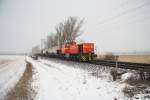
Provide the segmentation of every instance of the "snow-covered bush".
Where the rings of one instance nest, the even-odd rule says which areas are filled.
[[[137,83],[141,80],[140,75],[139,73],[133,72],[129,72],[124,74],[121,76],[121,81],[129,84],[136,83]]]
[[[120,90],[128,96],[131,97],[135,94],[133,93],[136,93],[137,89],[136,90],[135,86],[132,86],[128,84],[124,83],[125,84],[121,84],[120,88],[122,89]]]

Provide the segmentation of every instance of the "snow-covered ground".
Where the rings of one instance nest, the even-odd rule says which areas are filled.
[[[146,96],[145,93],[140,93],[136,94],[131,98],[130,98],[123,93],[122,89],[126,87],[133,89],[134,89],[134,86],[130,86],[120,81],[112,81],[112,76],[111,78],[110,72],[111,68],[97,65],[85,64],[64,61],[53,59],[43,59],[41,58],[37,60],[33,60],[32,58],[26,56],[26,60],[31,63],[34,71],[33,74],[32,88],[37,94],[34,99],[35,100],[116,100],[145,100],[149,100],[150,96],[150,88],[144,89],[147,90]],[[0,56],[0,61],[5,60],[5,62],[1,63],[0,66],[0,100],[4,97],[11,88],[13,88],[18,81],[21,77],[22,76],[25,69],[25,57],[23,56]],[[127,78],[128,74],[124,75],[124,79]]]
[[[25,69],[25,60],[24,62],[25,57],[23,56],[9,56],[1,55],[0,57],[0,61],[3,61],[4,59],[5,63],[0,64],[0,99],[2,99],[7,93],[11,88],[13,88],[18,81],[21,77],[22,76]],[[8,63],[7,61],[8,59]]]
[[[117,100],[127,100],[128,98],[124,96],[124,95],[121,91],[120,84],[116,82],[113,82],[107,78],[97,78],[91,75],[90,71],[87,71],[82,69],[70,67],[67,65],[60,62],[48,60],[44,60],[40,59],[37,61],[28,58],[28,61],[32,62],[33,65],[37,71],[39,78],[36,83],[39,82],[39,90],[36,100],[115,100],[113,99],[117,98]],[[107,74],[104,71],[105,75]]]

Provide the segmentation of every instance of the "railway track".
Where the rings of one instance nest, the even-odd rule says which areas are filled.
[[[93,60],[95,61],[85,62],[80,62],[82,63],[86,63],[99,65],[113,67],[121,68],[125,69],[136,70],[143,72],[146,72],[150,73],[150,64],[143,63],[139,63],[127,62],[116,61],[102,60]],[[63,59],[61,57],[54,55],[43,55],[39,54],[36,56],[47,57],[54,58]]]
[[[138,70],[143,72],[147,72],[150,73],[150,64],[140,63],[126,62],[121,62],[119,61],[115,62],[117,61],[113,61],[99,60],[95,60],[97,61],[92,61],[87,63],[93,64],[107,66],[112,67],[116,67],[126,69],[134,70]]]

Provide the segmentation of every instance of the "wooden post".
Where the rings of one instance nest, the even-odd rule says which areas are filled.
[[[118,69],[118,57],[120,56],[115,56],[116,65],[116,69]]]
[[[113,79],[113,81],[117,81],[116,80],[118,76],[118,71],[117,73],[118,67],[118,56],[115,56],[115,59],[116,63],[115,68],[112,69],[110,73],[112,75]]]

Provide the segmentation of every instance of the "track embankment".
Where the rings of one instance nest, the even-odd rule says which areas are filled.
[[[19,81],[15,86],[15,87],[11,89],[8,93],[6,97],[6,100],[33,100],[33,94],[34,94],[36,93],[32,90],[31,86],[33,71],[32,64],[28,62],[26,62],[26,67],[25,71],[23,75]]]

